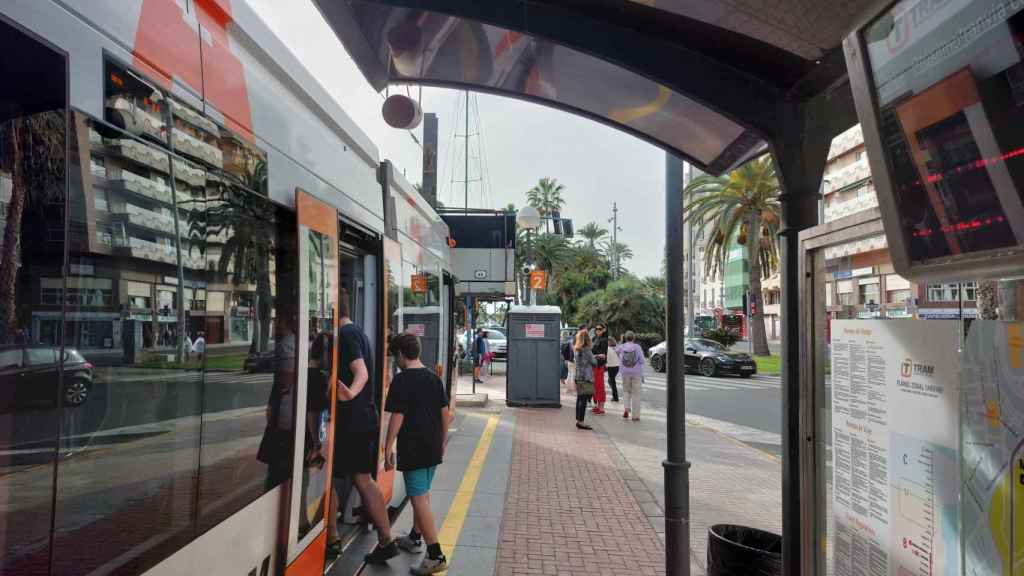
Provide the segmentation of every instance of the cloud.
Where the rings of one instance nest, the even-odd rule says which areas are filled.
[[[577,228],[592,220],[610,228],[613,201],[619,204],[620,241],[629,245],[636,255],[626,266],[639,276],[659,274],[664,243],[664,152],[632,136],[582,117],[533,103],[480,93],[471,100],[470,131],[481,135],[470,139],[470,180],[483,177],[484,185],[474,181],[470,187],[470,206],[502,207],[510,203],[525,204],[525,192],[543,177],[555,178],[566,187],[566,217],[572,217]],[[249,0],[260,15],[378,147],[382,158],[392,160],[411,182],[419,182],[422,168],[422,150],[409,133],[388,127],[379,115],[383,97],[372,89],[312,3]],[[438,114],[440,135],[438,183],[439,197],[448,206],[462,206],[465,185],[451,181],[464,179],[462,135],[464,99],[458,91],[424,88],[422,92],[423,109]],[[419,96],[419,87],[409,88],[414,97]]]

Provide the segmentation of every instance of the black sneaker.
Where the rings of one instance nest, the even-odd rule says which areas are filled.
[[[382,546],[378,543],[374,550],[364,557],[365,561],[370,564],[375,564],[379,565],[387,563],[388,560],[398,555],[399,551],[396,542],[393,540],[387,544]]]

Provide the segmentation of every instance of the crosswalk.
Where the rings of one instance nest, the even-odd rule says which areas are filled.
[[[777,390],[781,390],[781,378],[776,375],[755,375],[749,379],[728,376],[718,377],[709,377],[692,374],[687,374],[685,378],[685,388],[689,391],[709,391],[713,390],[726,391]],[[647,372],[645,376],[644,388],[663,391],[667,388],[666,375],[662,373],[653,373]]]

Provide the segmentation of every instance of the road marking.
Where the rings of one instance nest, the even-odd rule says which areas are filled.
[[[480,475],[488,453],[498,421],[498,416],[490,416],[467,467],[438,535],[439,542],[450,566],[451,566],[453,551],[456,544],[478,483]]]

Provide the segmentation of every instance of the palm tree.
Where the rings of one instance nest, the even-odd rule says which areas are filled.
[[[553,214],[561,212],[561,208],[566,203],[562,196],[564,190],[564,186],[560,184],[554,179],[544,177],[531,189],[527,193],[527,197],[528,203],[539,211],[542,218],[550,218]],[[549,231],[549,221],[545,220],[545,231]]]
[[[705,255],[705,270],[712,275],[722,275],[724,268],[725,258],[733,241],[746,246],[749,265],[749,291],[754,307],[750,322],[754,354],[767,356],[769,352],[764,324],[761,291],[761,279],[770,276],[778,266],[777,237],[780,219],[779,185],[771,158],[767,155],[759,159],[749,162],[726,176],[716,177],[705,175],[694,179],[684,190],[684,221],[708,224],[711,239]]]
[[[586,244],[591,248],[596,249],[598,241],[599,241],[608,234],[608,230],[593,222],[590,222],[576,231],[577,234],[586,240]]]
[[[63,198],[65,191],[65,158],[66,122],[64,112],[60,110],[43,112],[29,116],[17,116],[0,125],[0,166],[10,171],[12,185],[0,255],[0,343],[13,337],[18,326],[17,285],[21,251],[27,247],[22,244],[22,227],[27,215],[42,209],[47,204]]]
[[[632,258],[634,254],[628,246],[622,243],[609,241],[604,244],[604,252],[608,257],[616,278],[624,275],[626,271],[623,262]]]

